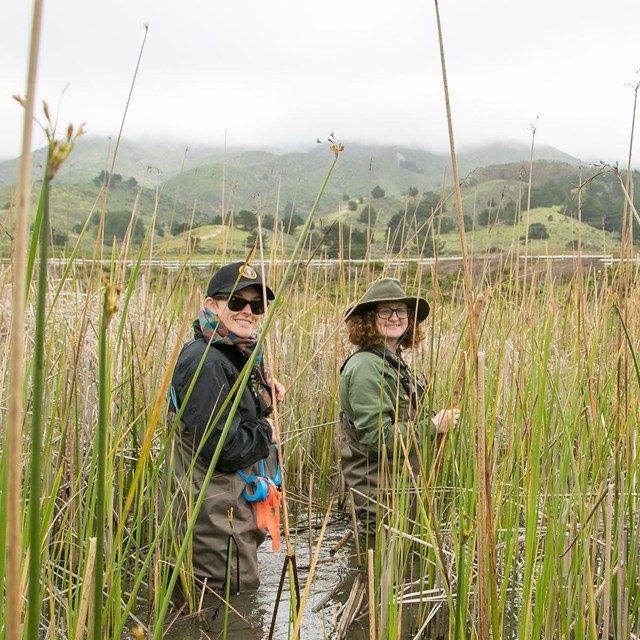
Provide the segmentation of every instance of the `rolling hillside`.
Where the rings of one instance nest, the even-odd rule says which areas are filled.
[[[306,154],[255,150],[188,149],[156,142],[143,145],[125,141],[120,146],[110,192],[105,200],[99,177],[109,168],[110,141],[82,138],[52,185],[51,208],[52,225],[59,234],[60,245],[72,243],[83,224],[91,217],[85,241],[91,247],[99,214],[106,202],[106,238],[121,237],[134,211],[137,222],[134,237],[140,240],[154,215],[159,247],[171,254],[186,243],[179,237],[183,228],[192,228],[191,237],[199,237],[197,252],[206,252],[209,241],[221,234],[211,229],[234,214],[234,245],[240,247],[252,230],[251,217],[259,213],[267,228],[271,218],[295,215],[297,225],[307,216],[333,157],[324,145],[314,145]],[[384,245],[389,235],[389,224],[397,226],[400,219],[415,217],[422,192],[434,208],[445,180],[444,203],[438,206],[443,254],[459,252],[457,221],[449,175],[449,158],[422,150],[399,147],[373,147],[347,143],[321,202],[315,222],[316,235],[326,234],[329,245],[340,224],[351,228],[358,243],[371,232],[374,245]],[[522,145],[494,144],[459,154],[466,228],[473,233],[472,247],[479,251],[506,251],[525,231],[522,220],[517,227],[512,226],[515,217],[526,208],[529,183],[529,149]],[[537,241],[541,251],[562,252],[569,249],[577,236],[575,187],[596,173],[598,168],[579,169],[577,160],[552,148],[536,150],[540,158],[533,163],[530,222],[544,225],[550,237]],[[622,198],[611,175],[583,190],[583,223],[582,239],[594,249],[612,245],[621,226]],[[11,230],[16,162],[0,163],[0,222],[6,230]],[[42,150],[33,157],[37,177],[45,154]],[[33,192],[34,207],[41,184],[36,179]],[[7,244],[7,233],[0,242]]]

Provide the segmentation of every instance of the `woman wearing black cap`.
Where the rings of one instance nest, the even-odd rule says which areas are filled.
[[[256,346],[258,321],[274,294],[254,268],[244,261],[223,266],[210,279],[203,307],[194,323],[194,338],[184,346],[179,356],[172,378],[169,424],[173,426],[178,415],[173,461],[176,487],[173,497],[173,521],[179,537],[190,517],[190,508],[196,502],[235,398],[228,396]],[[265,530],[258,526],[255,512],[248,500],[256,494],[258,485],[246,481],[252,478],[274,479],[276,472],[275,436],[269,416],[272,397],[282,401],[285,388],[275,380],[271,383],[266,377],[261,352],[256,357],[249,384],[243,392],[225,439],[193,531],[191,553],[193,573],[213,588],[220,588],[226,581],[228,552],[231,547],[231,582],[235,591],[256,589],[259,584],[257,548],[265,538]],[[232,508],[232,523],[228,518]]]
[[[389,475],[392,468],[402,468],[405,456],[409,454],[409,464],[417,471],[416,445],[423,446],[436,433],[444,433],[459,420],[459,409],[442,410],[432,418],[424,389],[403,359],[403,350],[413,349],[425,336],[423,322],[429,314],[429,305],[424,298],[406,295],[398,279],[383,278],[372,284],[358,303],[347,310],[346,325],[350,342],[359,348],[342,364],[339,391],[342,422],[341,464],[346,485],[350,488],[362,533],[375,535],[377,524],[385,514],[386,491],[393,486]]]

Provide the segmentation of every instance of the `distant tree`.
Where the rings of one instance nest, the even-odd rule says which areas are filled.
[[[84,227],[85,226],[81,223],[77,223],[73,225],[72,229],[73,233],[80,234],[82,231]]]
[[[440,233],[449,233],[455,229],[456,229],[456,225],[453,219],[448,215],[438,215],[434,223],[436,227]]]
[[[350,197],[349,195],[345,193],[342,197],[342,200],[346,202],[347,201],[351,198]]]
[[[364,207],[361,212],[358,219],[362,223],[367,224],[371,223],[372,224],[376,221],[377,214],[376,210],[372,207]]]
[[[348,226],[344,226],[340,224],[333,224],[325,233],[323,239],[323,247],[326,253],[329,258],[337,258],[341,255],[355,259],[362,259],[366,254],[368,246],[368,236],[364,231]]]
[[[295,206],[293,202],[289,201],[288,201],[283,210],[282,217],[289,217],[295,213]]]
[[[110,174],[111,176],[111,180],[110,187],[117,187],[122,181],[122,175],[115,173],[111,175],[108,171],[102,170],[99,175],[95,177],[93,181],[96,186],[106,185],[109,179]]]
[[[554,181],[549,181],[541,185],[532,187],[530,203],[531,208],[548,207],[561,204],[565,202],[571,191],[571,186],[569,183],[565,184],[561,184]]]
[[[617,178],[611,174],[605,174],[590,182],[583,187],[581,201],[581,217],[582,221],[596,228],[621,233],[623,224],[624,196]],[[577,192],[572,192],[565,203],[566,214],[571,217],[577,218]],[[634,216],[630,216],[633,223],[635,241],[640,240],[640,228]],[[636,210],[640,210],[640,190],[636,190],[633,195],[633,199]],[[633,176],[634,181],[640,180],[640,172],[634,171]],[[621,172],[621,177],[624,181],[626,177],[626,172]]]
[[[118,239],[123,239],[130,225],[132,215],[130,211],[122,210],[117,211],[110,211],[105,215],[104,226],[104,237],[106,245],[111,245],[114,237]],[[145,228],[143,223],[138,216],[135,221],[132,232],[132,241],[139,242],[144,238],[145,232]]]
[[[502,204],[500,216],[500,220],[502,224],[515,225],[518,221],[518,211],[515,200],[510,200]]]
[[[124,183],[125,186],[129,188],[135,188],[138,186],[138,182],[135,177],[131,176],[131,177],[127,179]]]
[[[258,230],[253,230],[255,231],[250,232],[247,236],[243,242],[243,246],[248,249],[250,249],[256,244],[258,237]],[[268,238],[264,236],[262,238],[262,245],[265,249],[268,245]]]
[[[376,185],[372,190],[371,194],[374,199],[379,199],[384,197],[385,195],[385,191],[378,185]]]
[[[479,226],[492,226],[497,223],[499,214],[499,209],[496,207],[490,207],[482,210],[478,215],[477,221]]]
[[[251,231],[257,228],[258,223],[256,214],[248,210],[240,210],[235,216],[235,223],[238,228],[247,231]]]
[[[347,204],[348,210],[351,211],[356,211],[358,207],[358,204],[353,200],[349,200]]]
[[[171,224],[170,228],[170,232],[172,236],[176,236],[187,231],[190,227],[189,223],[185,221],[181,221],[174,219]]]
[[[548,239],[549,235],[545,225],[542,223],[537,222],[529,225],[528,232],[528,236],[530,240],[541,239]],[[523,241],[526,239],[525,235],[521,235],[520,239]]]
[[[262,228],[273,231],[278,231],[290,234],[294,233],[296,228],[303,224],[305,220],[302,216],[296,213],[291,214],[291,215],[278,218],[277,224],[277,228],[274,228],[276,218],[271,214],[267,214],[262,221]]]
[[[464,223],[464,227],[465,231],[472,231],[473,229],[473,219],[470,215],[466,214],[465,213],[463,217]]]
[[[262,220],[262,225],[263,229],[266,229],[271,231],[275,231],[274,227],[275,221],[275,216],[271,214],[266,214]],[[281,221],[278,222],[281,223]]]
[[[367,252],[369,238],[368,234],[355,228],[350,227],[349,229],[350,233],[347,241],[348,257],[352,259],[360,259],[364,258]]]
[[[416,206],[398,211],[390,220],[388,225],[391,235],[394,250],[398,251],[407,246],[417,249],[423,257],[430,257],[434,255],[433,238],[433,233],[440,225],[440,230],[451,230],[456,227],[450,216],[444,215],[440,204],[440,194],[435,192],[425,192]],[[439,251],[444,250],[444,243],[438,246]]]
[[[410,218],[414,218],[419,226],[431,218],[438,209],[440,202],[440,197],[438,193],[434,192],[425,192],[417,206],[410,206],[405,209],[399,210],[391,219],[388,226],[392,230],[404,221],[406,217]]]
[[[296,213],[292,213],[292,214],[283,220],[283,227],[286,233],[290,234],[294,232],[296,228],[305,223],[304,218],[300,215]]]
[[[67,243],[68,239],[68,233],[65,231],[55,228],[57,227],[51,227],[51,241],[54,246],[63,246]]]
[[[408,192],[407,191],[408,196],[412,198],[416,198],[419,192],[418,188],[414,187],[409,187]]]

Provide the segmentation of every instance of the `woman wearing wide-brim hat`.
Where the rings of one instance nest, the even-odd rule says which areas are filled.
[[[361,299],[347,310],[345,318],[349,339],[357,348],[341,367],[339,394],[341,409],[341,464],[345,482],[351,493],[359,520],[361,532],[373,535],[386,510],[385,495],[393,485],[389,472],[392,467],[402,468],[405,456],[409,455],[409,464],[415,468],[420,455],[431,446],[436,433],[444,433],[459,420],[459,409],[445,409],[432,416],[425,390],[403,358],[403,352],[413,350],[425,337],[424,323],[430,311],[427,299],[406,294],[399,280],[392,278],[381,278],[371,285]]]

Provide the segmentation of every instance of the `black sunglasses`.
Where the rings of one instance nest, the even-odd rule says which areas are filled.
[[[265,310],[265,305],[262,299],[254,300],[248,300],[243,297],[233,295],[229,297],[225,296],[214,296],[214,299],[226,301],[227,306],[230,311],[237,312],[241,311],[245,308],[247,304],[249,305],[253,314],[258,315],[264,314]]]

